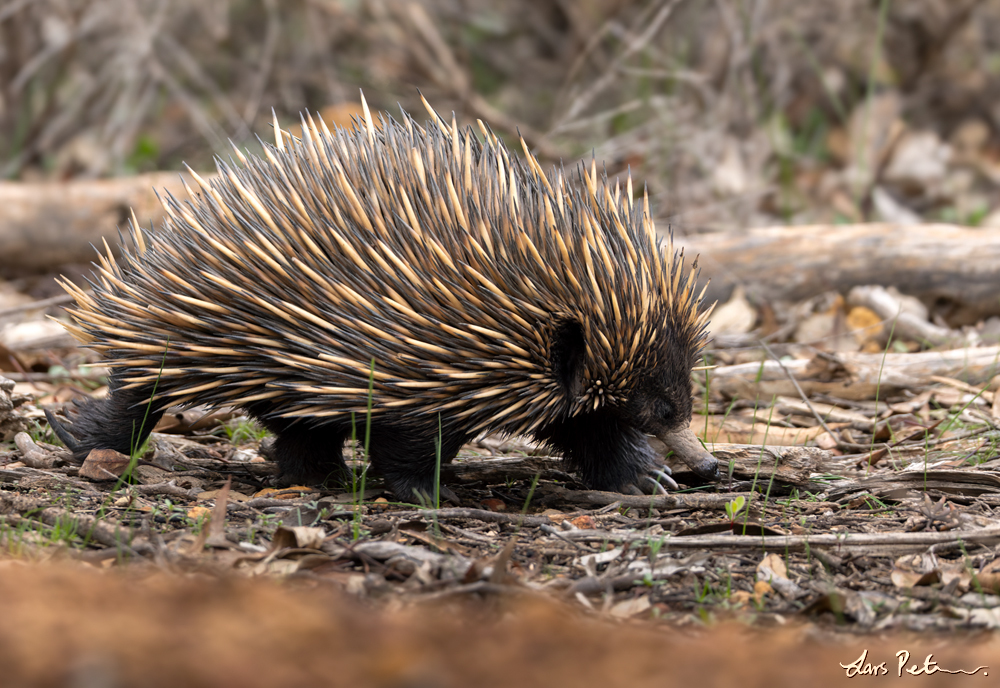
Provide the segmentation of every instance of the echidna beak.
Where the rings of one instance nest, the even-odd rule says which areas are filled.
[[[674,431],[658,434],[657,437],[698,476],[707,480],[715,480],[719,479],[718,466],[718,460],[706,450],[690,428],[685,427]]]

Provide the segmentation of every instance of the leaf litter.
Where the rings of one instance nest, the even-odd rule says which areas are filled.
[[[442,482],[457,500],[439,506],[400,503],[365,468],[360,446],[349,463],[358,475],[354,486],[274,488],[267,439],[235,411],[196,409],[167,414],[142,455],[135,458],[97,450],[78,466],[64,448],[50,444],[38,407],[59,402],[65,387],[34,382],[28,395],[1,383],[15,445],[0,455],[0,505],[3,515],[2,544],[11,552],[34,558],[61,555],[99,565],[148,562],[174,569],[323,581],[380,606],[488,596],[543,596],[616,618],[659,619],[681,625],[730,618],[763,625],[791,620],[864,630],[991,627],[1000,602],[996,547],[1000,540],[1000,470],[995,347],[965,345],[971,333],[951,338],[961,347],[906,353],[924,346],[906,338],[888,341],[894,324],[854,316],[864,331],[843,328],[847,318],[828,318],[820,337],[804,344],[793,335],[754,347],[716,346],[705,353],[709,369],[695,372],[697,395],[692,427],[719,459],[723,476],[718,484],[705,484],[681,465],[673,467],[681,490],[657,497],[589,491],[544,448],[520,438],[483,437],[465,446],[454,464],[442,468]],[[744,330],[753,322],[738,292],[731,321]],[[844,300],[831,299],[826,312],[857,310]],[[870,337],[881,339],[882,353],[871,353]]]

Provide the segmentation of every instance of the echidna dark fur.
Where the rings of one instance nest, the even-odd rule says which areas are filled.
[[[342,448],[354,422],[364,429],[374,359],[369,456],[373,465],[400,498],[432,493],[436,455],[449,462],[463,444],[485,430],[528,435],[552,445],[590,488],[619,491],[649,490],[664,466],[646,440],[654,434],[703,477],[715,477],[718,464],[689,430],[692,408],[691,370],[705,341],[706,313],[682,257],[657,236],[646,198],[634,204],[630,178],[623,189],[598,176],[594,162],[569,179],[558,169],[546,174],[527,149],[519,159],[480,122],[483,139],[430,111],[431,121],[422,126],[407,114],[375,124],[365,104],[365,122],[349,131],[304,118],[301,140],[280,132],[261,158],[236,153],[241,164],[218,161],[219,177],[207,182],[190,170],[200,189],[185,203],[165,197],[166,220],[157,232],[131,223],[132,246],[117,260],[109,250],[96,267],[90,295],[64,280],[77,302],[69,330],[86,345],[105,354],[112,369],[109,398],[87,402],[52,424],[79,459],[96,447],[128,452],[143,441],[168,405],[234,405],[243,408],[276,435],[273,451],[283,483],[320,483],[346,474]]]

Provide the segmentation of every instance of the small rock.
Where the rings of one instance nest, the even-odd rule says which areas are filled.
[[[888,154],[892,151],[895,143],[902,134],[905,127],[900,118],[902,103],[899,94],[892,90],[858,104],[851,113],[847,131],[848,135],[847,150],[848,164],[844,171],[844,177],[849,195],[856,197],[867,191]]]
[[[952,148],[941,140],[934,131],[925,130],[906,133],[896,146],[883,175],[886,182],[896,185],[907,195],[921,195],[932,185],[940,181],[945,177],[952,154]]]
[[[391,521],[384,519],[378,519],[371,522],[369,526],[370,533],[374,536],[384,534],[391,531],[393,526]]]
[[[5,442],[13,439],[16,434],[28,430],[28,420],[14,410],[31,400],[31,396],[14,392],[16,382],[4,377],[0,377],[0,435]]]
[[[922,223],[922,218],[916,213],[894,198],[890,193],[880,186],[876,186],[872,191],[872,200],[875,212],[881,220],[900,225],[915,225]]]
[[[983,120],[976,118],[971,118],[963,121],[953,132],[949,140],[954,152],[955,162],[972,162],[978,159],[990,138],[990,128]]]
[[[737,285],[728,301],[713,312],[709,329],[712,335],[727,334],[745,334],[752,329],[756,321],[757,315],[756,311],[746,298],[745,291],[742,285]]]
[[[737,140],[729,137],[726,141],[722,157],[718,162],[713,172],[713,182],[716,189],[721,195],[738,195],[745,192],[748,184],[746,166]]]

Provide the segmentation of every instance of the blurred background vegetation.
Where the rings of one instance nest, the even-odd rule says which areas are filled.
[[[182,168],[211,169],[213,155],[228,155],[228,140],[254,150],[257,136],[270,141],[272,107],[284,126],[294,126],[301,110],[322,111],[326,117],[347,125],[362,87],[371,106],[395,114],[399,105],[423,119],[418,87],[440,112],[455,111],[463,124],[482,117],[511,143],[518,129],[547,162],[571,164],[594,153],[612,176],[629,170],[649,187],[658,214],[683,233],[766,225],[888,220],[901,223],[934,220],[1000,226],[1000,0],[442,0],[1,0],[0,19],[0,178],[19,180],[86,178]]]

